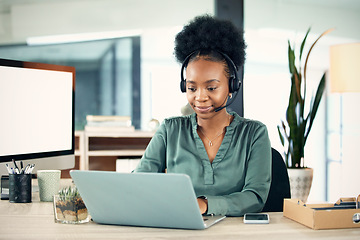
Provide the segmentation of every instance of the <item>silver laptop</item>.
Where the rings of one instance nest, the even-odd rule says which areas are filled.
[[[103,171],[90,171],[72,170],[70,174],[76,185],[94,222],[105,224],[152,227],[171,228],[194,229],[205,229],[225,218],[225,216],[202,216],[200,212],[195,194],[190,177],[184,174],[146,173],[123,173]]]

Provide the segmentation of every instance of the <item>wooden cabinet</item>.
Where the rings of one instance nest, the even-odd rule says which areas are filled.
[[[116,133],[112,132],[101,132],[75,131],[75,165],[74,169],[87,170],[99,170],[116,171],[116,160],[120,158],[131,158],[135,157],[140,158],[143,154],[154,133],[154,132],[137,131],[131,132],[120,132]],[[62,171],[62,178],[70,178],[69,172],[71,169]]]
[[[80,169],[80,163],[85,160],[83,160],[85,155],[84,148],[84,132],[82,131],[75,131],[75,138],[74,142],[75,148],[75,165],[73,169],[69,169],[63,170],[61,172],[61,178],[71,178],[70,173],[69,175],[70,170],[76,169]]]
[[[115,160],[120,157],[141,157],[143,154],[154,133],[154,132],[137,131],[131,132],[121,132],[117,133],[111,132],[93,132],[83,131],[75,133],[79,139],[79,147],[74,155],[79,156],[79,169],[84,170],[103,170],[103,166],[97,169],[96,164],[91,164],[92,161],[100,161],[101,165],[101,159],[104,159],[104,164],[110,161],[106,159],[113,159]],[[111,170],[115,170],[115,163]]]

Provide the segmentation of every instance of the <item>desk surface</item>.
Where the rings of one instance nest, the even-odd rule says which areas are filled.
[[[147,239],[223,239],[274,239],[278,240],[285,239],[343,239],[360,239],[360,228],[331,230],[313,230],[287,218],[283,217],[282,213],[270,213],[270,224],[243,224],[243,217],[230,217],[205,230],[186,230],[153,228],[135,227],[108,225],[101,225],[92,222],[78,225],[55,223],[54,221],[53,206],[51,202],[40,202],[38,192],[33,193],[33,202],[24,204],[20,203],[10,203],[5,200],[0,201],[0,239],[35,239],[39,240],[44,239]]]

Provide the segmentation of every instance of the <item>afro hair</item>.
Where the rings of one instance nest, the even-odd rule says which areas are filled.
[[[230,21],[218,19],[209,15],[202,15],[195,18],[186,25],[184,27],[176,36],[174,53],[177,60],[181,63],[185,60],[187,56],[198,50],[208,50],[204,52],[208,52],[217,51],[225,54],[230,57],[230,58],[238,68],[244,64],[245,58],[245,51],[246,45],[243,36],[243,32],[236,28]]]

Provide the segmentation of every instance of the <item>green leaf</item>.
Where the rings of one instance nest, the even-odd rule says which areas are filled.
[[[308,35],[311,29],[311,26],[306,33],[306,34],[303,40],[300,48],[300,53],[299,58],[301,61],[303,51],[306,41]]]
[[[284,138],[282,134],[279,126],[277,126],[277,128],[280,139],[282,146],[284,146]]]
[[[306,140],[313,124],[320,102],[325,88],[326,73],[324,73],[319,83],[316,94],[315,95],[314,101],[311,107],[310,106],[310,111],[308,117],[306,118],[309,118],[309,126],[305,135],[305,143],[306,141]]]
[[[290,41],[288,41],[288,54],[289,66],[289,70],[292,75],[295,70],[295,54],[293,49],[291,48]]]

